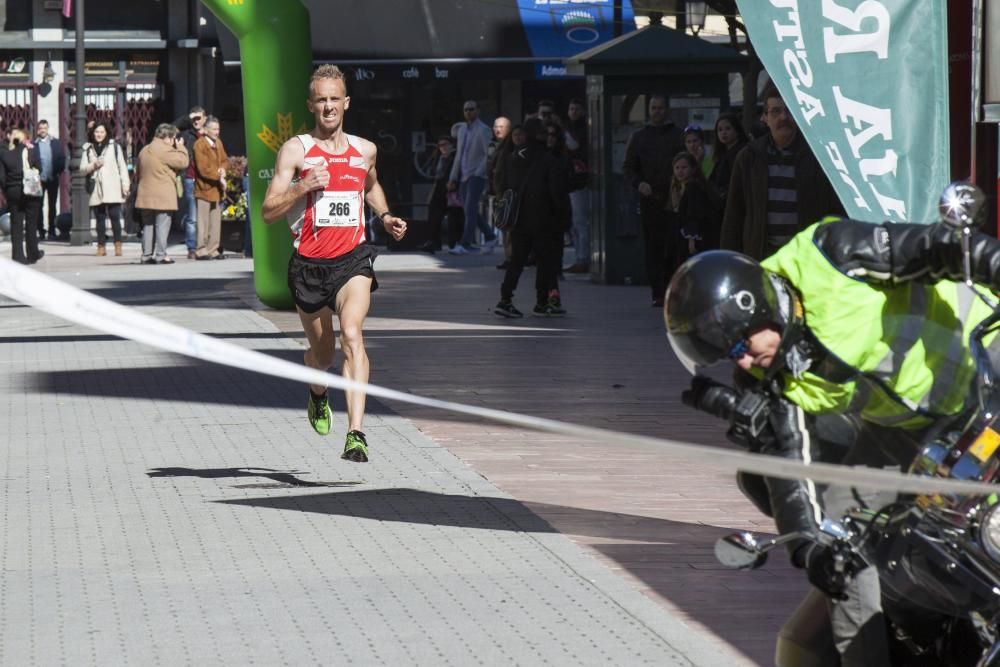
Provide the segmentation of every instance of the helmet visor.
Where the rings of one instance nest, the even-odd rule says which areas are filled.
[[[702,370],[724,359],[731,358],[731,353],[735,345],[744,340],[744,337],[739,335],[727,336],[727,329],[720,309],[712,308],[701,313],[693,322],[683,323],[672,321],[668,318],[667,327],[668,339],[677,356],[686,369],[692,374],[696,374]]]

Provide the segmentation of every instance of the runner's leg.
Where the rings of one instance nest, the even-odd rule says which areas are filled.
[[[333,365],[335,354],[335,343],[334,330],[332,321],[333,313],[330,308],[325,307],[314,313],[307,313],[297,308],[302,326],[310,346],[304,354],[304,362],[306,366],[326,371]],[[310,385],[311,391],[318,396],[326,392],[326,387],[322,385]]]
[[[336,302],[340,325],[341,348],[344,356],[342,376],[346,379],[362,382],[369,382],[369,361],[364,347],[362,327],[370,306],[372,278],[362,275],[358,275],[351,278],[338,292]],[[346,396],[348,423],[348,430],[362,431],[366,397],[364,392],[348,390]]]

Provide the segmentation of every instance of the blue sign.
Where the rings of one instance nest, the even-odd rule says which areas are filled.
[[[614,0],[518,0],[519,14],[533,55],[537,57],[569,57],[605,42],[615,37],[614,14]],[[636,29],[631,0],[621,0],[622,11],[620,35]],[[552,78],[541,74],[538,78]]]
[[[535,63],[535,79],[577,79],[582,78],[582,75],[568,75],[566,64],[556,63]]]

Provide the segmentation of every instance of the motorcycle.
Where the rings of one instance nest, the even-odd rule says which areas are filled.
[[[898,496],[891,504],[875,509],[851,509],[838,520],[828,519],[821,524],[819,535],[788,534],[768,539],[744,531],[718,539],[714,555],[722,565],[736,569],[760,568],[772,550],[794,540],[811,539],[832,549],[837,571],[847,578],[867,565],[877,569],[893,664],[1000,667],[1000,494],[976,497],[932,494]],[[911,474],[1000,483],[1000,373],[993,365],[982,340],[1000,328],[1000,307],[990,295],[979,294],[995,311],[971,332],[970,347],[976,367],[975,398],[970,408],[926,441],[910,467]],[[799,608],[789,625],[797,626],[798,644],[783,632],[776,644],[776,665],[803,664],[801,638],[808,635],[811,652],[833,666],[840,662],[830,636],[826,600],[816,591]],[[751,437],[763,427],[748,398],[737,393],[727,395],[721,391],[708,397],[713,413],[730,419],[738,436]],[[984,203],[981,193],[957,192],[959,212],[943,210],[943,219],[962,234],[967,284],[972,285],[969,244],[975,205]]]

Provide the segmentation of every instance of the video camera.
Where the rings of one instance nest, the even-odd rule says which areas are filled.
[[[750,389],[741,391],[733,388],[704,376],[696,375],[692,380],[690,389],[684,391],[681,396],[682,402],[690,407],[706,412],[729,422],[730,426],[727,436],[735,443],[750,447],[767,428],[772,399],[763,391]]]

